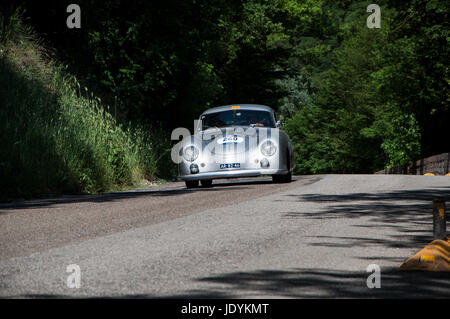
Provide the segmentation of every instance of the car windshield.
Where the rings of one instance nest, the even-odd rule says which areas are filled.
[[[270,112],[266,111],[248,110],[228,110],[226,111],[218,112],[206,114],[202,115],[200,119],[202,120],[202,129],[204,130],[208,128],[215,127],[242,126],[269,127],[275,128],[274,120]]]

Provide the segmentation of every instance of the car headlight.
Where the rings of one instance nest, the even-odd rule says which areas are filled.
[[[192,162],[197,159],[199,154],[199,150],[195,146],[191,145],[186,147],[183,152],[183,156],[186,161]]]
[[[265,156],[271,156],[275,153],[277,149],[275,143],[271,142],[273,141],[268,140],[268,141],[263,142],[260,147],[261,153]]]

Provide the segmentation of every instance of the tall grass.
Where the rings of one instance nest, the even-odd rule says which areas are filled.
[[[144,178],[152,179],[156,176],[161,159],[161,154],[165,154],[165,141],[161,132],[153,132],[151,128],[138,127],[131,124],[125,130],[106,110],[100,99],[92,95],[87,88],[82,88],[76,78],[67,73],[65,68],[44,57],[44,50],[32,34],[29,28],[23,27],[20,11],[16,10],[8,16],[0,15],[0,39],[2,39],[0,50],[0,200],[22,197],[29,197],[47,193],[102,192],[120,187],[139,184]]]

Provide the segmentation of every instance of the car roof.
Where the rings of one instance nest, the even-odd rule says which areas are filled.
[[[234,109],[233,107],[239,106],[240,111],[241,110],[252,110],[267,111],[273,113],[273,109],[269,107],[264,105],[252,104],[232,104],[228,105],[225,105],[212,108],[207,110],[202,113],[202,115],[219,112]]]

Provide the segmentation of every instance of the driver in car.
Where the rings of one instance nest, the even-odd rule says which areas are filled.
[[[249,126],[253,126],[262,127],[265,125],[259,121],[258,116],[257,116],[254,114],[250,113],[248,119]]]

